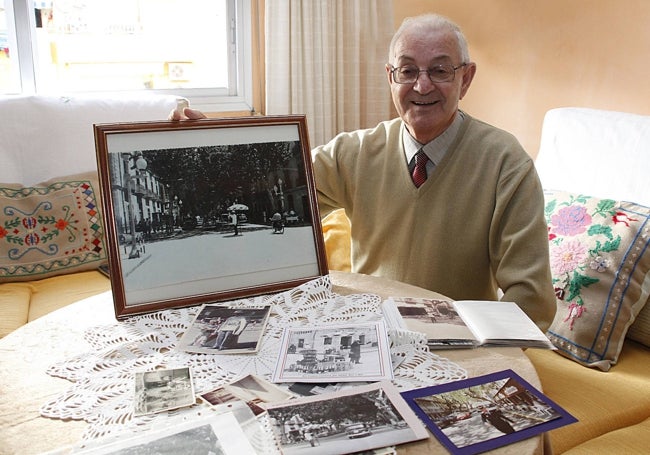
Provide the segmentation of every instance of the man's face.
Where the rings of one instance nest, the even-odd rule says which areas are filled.
[[[471,63],[457,70],[452,82],[432,83],[425,72],[420,73],[416,82],[412,84],[398,84],[393,81],[390,73],[391,67],[387,66],[386,70],[391,89],[392,98],[397,111],[407,126],[412,136],[419,142],[424,144],[429,142],[441,134],[452,122],[458,107],[459,100],[466,94],[475,72],[475,64]],[[395,45],[391,64],[396,68],[408,64],[417,66],[421,71],[441,64],[449,64],[455,67],[466,62],[462,62],[457,39],[454,33],[447,31],[436,31],[421,29],[411,29],[404,32]]]

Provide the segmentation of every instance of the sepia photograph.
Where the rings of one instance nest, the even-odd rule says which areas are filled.
[[[489,450],[515,442],[549,430],[576,422],[575,418],[510,369],[499,372],[456,382],[402,392],[402,396],[439,440],[454,454],[469,455]]]
[[[310,280],[327,274],[327,270],[304,115],[212,119],[178,122],[140,122],[95,125],[97,156],[115,310],[117,318],[161,309],[230,300],[289,289]]]
[[[270,305],[250,307],[236,307],[224,305],[203,305],[200,311],[179,341],[178,348],[187,352],[204,353],[211,354],[254,353],[258,350],[271,309]]]
[[[380,322],[314,327],[290,327],[284,329],[278,360],[272,378],[272,382],[326,382],[377,381],[393,378],[393,373],[388,338],[384,323]]]
[[[425,428],[401,397],[395,386],[386,380],[340,392],[296,399],[285,403],[268,405],[268,416],[283,454],[288,455],[306,453],[317,455],[324,455],[359,452],[424,439],[430,436]]]
[[[166,369],[135,373],[135,384],[134,415],[138,416],[166,411],[192,405],[195,403],[194,388],[192,380],[191,371],[189,367]]]
[[[201,399],[214,406],[232,402],[238,400],[245,402],[251,410],[256,416],[265,412],[264,404],[285,401],[295,397],[294,395],[280,388],[276,385],[258,376],[252,375],[247,375],[243,377],[223,386],[200,395]]]

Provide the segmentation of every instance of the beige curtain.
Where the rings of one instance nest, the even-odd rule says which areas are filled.
[[[387,61],[389,43],[394,29],[393,25],[392,0],[265,0],[266,58],[266,113],[270,115],[306,114],[311,148],[325,143],[339,132],[371,127],[391,116],[390,94],[384,68]]]

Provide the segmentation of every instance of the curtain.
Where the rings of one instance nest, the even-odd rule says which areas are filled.
[[[384,68],[388,58],[388,47],[394,30],[392,0],[267,0],[265,4],[266,56],[266,113],[270,115],[306,114],[311,147],[324,144],[340,132],[375,126],[379,122],[391,116],[390,92]]]

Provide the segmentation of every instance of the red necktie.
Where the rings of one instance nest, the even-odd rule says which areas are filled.
[[[415,166],[412,172],[412,178],[415,186],[419,188],[427,179],[426,166],[429,159],[427,155],[421,150],[415,155]]]

